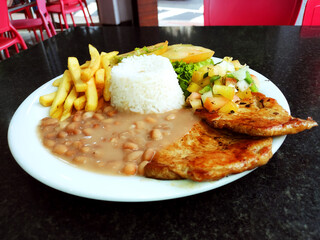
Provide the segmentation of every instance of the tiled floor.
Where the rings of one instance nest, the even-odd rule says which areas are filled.
[[[158,16],[159,26],[188,26],[192,25],[197,26],[203,26],[203,0],[158,0]]]

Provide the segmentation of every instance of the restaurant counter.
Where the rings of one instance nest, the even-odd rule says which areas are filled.
[[[294,135],[287,136],[283,144],[268,163],[236,181],[212,190],[190,196],[168,200],[145,202],[121,202],[97,200],[69,194],[50,187],[33,178],[17,164],[9,149],[7,138],[9,123],[20,104],[35,90],[50,80],[63,73],[67,66],[67,57],[76,56],[81,64],[90,58],[88,47],[89,42],[100,51],[108,52],[116,50],[122,53],[141,47],[168,40],[169,44],[188,43],[209,48],[215,51],[214,57],[231,56],[268,78],[281,90],[288,102],[293,116],[303,118],[310,116],[319,123],[320,119],[320,28],[314,27],[281,26],[223,27],[153,27],[143,28],[106,26],[108,27],[78,27],[67,30],[0,63],[0,129],[1,137],[0,150],[1,154],[0,171],[0,239],[319,239],[320,233],[320,161],[319,127]],[[16,144],[24,144],[23,138]]]

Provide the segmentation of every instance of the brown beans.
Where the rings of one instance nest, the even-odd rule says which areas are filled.
[[[73,161],[79,164],[84,164],[88,161],[90,160],[86,157],[84,156],[79,155],[81,156],[75,156],[77,157],[73,158]]]
[[[46,139],[45,140],[44,138],[43,143],[46,147],[52,148],[56,143],[54,140]]]
[[[93,129],[89,128],[85,129],[82,130],[82,131],[85,136],[91,136],[93,133]]]
[[[41,126],[45,126],[54,125],[58,123],[59,121],[58,119],[52,118],[44,118],[43,120],[42,118],[41,125]]]
[[[136,164],[132,163],[126,163],[122,171],[124,174],[129,175],[134,175],[136,173],[137,169],[137,168]]]
[[[63,154],[67,152],[68,148],[68,147],[63,144],[57,144],[54,146],[52,151],[57,154]]]
[[[68,150],[65,154],[66,156],[71,157],[75,155],[76,153],[76,151],[74,150]]]
[[[139,129],[145,129],[146,127],[146,123],[142,121],[137,121],[135,124],[136,128]]]
[[[145,166],[150,162],[146,161],[143,161],[139,164],[138,169],[138,174],[142,176],[144,175],[144,170]]]
[[[155,154],[155,151],[153,149],[149,148],[143,153],[143,158],[141,158],[145,161],[151,161],[153,158]]]
[[[156,123],[157,121],[157,120],[151,117],[146,117],[145,120],[146,122],[151,123]]]
[[[154,140],[160,140],[164,137],[163,136],[160,129],[153,129],[151,132],[151,138]]]
[[[80,126],[80,123],[78,122],[72,122],[66,126],[65,131],[70,134],[72,134],[76,133],[76,130],[78,130]]]
[[[129,153],[126,158],[127,161],[134,161],[140,159],[143,153],[143,151],[136,151]]]
[[[74,148],[80,149],[83,145],[84,144],[80,141],[74,141],[76,142],[72,142],[74,143],[72,144]]]
[[[119,112],[111,106],[101,106],[100,111],[92,112],[78,111],[65,121],[59,121],[56,119],[48,118],[42,119],[39,129],[42,138],[43,144],[53,152],[66,160],[92,170],[96,169],[104,172],[119,173],[129,175],[144,175],[145,166],[154,158],[158,147],[168,143],[171,139],[166,136],[172,135],[175,139],[177,134],[173,131],[173,127],[177,120],[180,120],[180,115],[175,111],[170,112],[163,114],[155,114],[145,115],[133,113],[127,113]]]
[[[57,134],[54,132],[48,132],[50,133],[46,134],[46,138],[55,138]]]
[[[104,118],[104,116],[102,114],[96,113],[93,115],[93,118],[99,120],[103,120]]]
[[[94,114],[94,112],[85,112],[82,116],[83,120],[84,119],[92,118]]]
[[[68,133],[64,131],[60,131],[58,134],[59,139],[60,138],[64,138],[68,136]]]
[[[90,151],[90,147],[86,146],[85,146],[80,149],[82,153],[88,153]]]
[[[140,147],[136,144],[131,142],[127,142],[123,144],[123,148],[125,149],[136,150],[140,149],[138,148]]]

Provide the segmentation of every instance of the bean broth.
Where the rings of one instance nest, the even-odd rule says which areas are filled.
[[[60,121],[52,118],[43,118],[39,127],[39,133],[43,143],[50,151],[59,157],[69,162],[87,170],[110,174],[143,175],[144,166],[153,158],[156,152],[163,147],[177,140],[186,134],[199,119],[195,116],[191,110],[187,109],[176,110],[161,114],[141,114],[129,112],[117,112],[112,106],[107,106],[96,112],[89,112],[79,111],[75,113],[68,119],[64,121]]]

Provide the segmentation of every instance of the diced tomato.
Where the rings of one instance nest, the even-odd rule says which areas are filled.
[[[234,78],[226,77],[225,81],[225,85],[227,86],[232,85],[236,86],[237,82],[238,81]]]
[[[206,98],[205,102],[204,103],[204,108],[205,108],[210,112],[215,111],[224,106],[229,100],[226,98],[222,96],[213,96],[215,97],[210,97]]]

